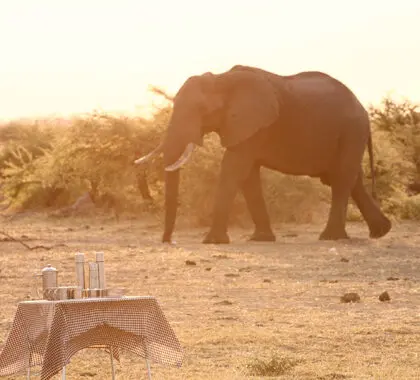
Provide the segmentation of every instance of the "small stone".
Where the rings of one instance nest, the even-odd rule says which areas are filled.
[[[205,268],[206,271],[211,271],[212,268],[210,267]]]
[[[228,273],[224,275],[226,276],[224,277],[240,277],[240,275],[235,273]]]
[[[190,260],[186,260],[185,263],[186,265],[195,266],[197,265],[195,261]]]
[[[93,372],[85,371],[87,372],[82,372],[81,371],[80,376],[85,377],[94,377],[97,375],[95,374],[97,373]]]
[[[228,259],[228,256],[224,254],[214,254],[216,255],[212,255],[212,257],[219,259]]]
[[[222,300],[224,301],[216,302],[215,305],[227,305],[225,306],[231,305],[234,303],[228,300]]]
[[[343,295],[340,299],[342,303],[351,303],[360,302],[360,297],[357,293],[351,292],[352,293],[347,293]]]
[[[343,257],[339,260],[342,262],[346,262],[346,263],[350,261],[350,260],[344,257]]]
[[[382,293],[379,296],[379,300],[382,302],[390,301],[391,299],[388,292],[386,291]]]
[[[389,281],[398,281],[399,279],[400,278],[396,277],[391,276],[386,279]]]
[[[263,282],[266,283],[270,283],[273,282],[269,279],[264,279]]]

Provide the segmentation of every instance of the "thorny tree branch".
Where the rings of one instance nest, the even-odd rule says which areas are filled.
[[[66,247],[66,245],[62,243],[48,247],[49,246],[37,245],[32,247],[23,242],[22,240],[15,238],[12,236],[3,231],[0,231],[0,234],[6,237],[8,240],[5,241],[11,241],[19,243],[29,250],[41,249],[50,250],[55,247],[63,246]]]

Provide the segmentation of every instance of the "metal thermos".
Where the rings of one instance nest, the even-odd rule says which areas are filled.
[[[84,260],[84,254],[82,253],[76,253],[75,256],[76,276],[76,278],[77,286],[83,289],[85,288],[85,279]]]
[[[42,270],[42,280],[44,297],[45,299],[45,291],[48,287],[49,288],[57,287],[57,283],[58,273],[57,269],[51,266],[51,264],[49,264],[44,268]]]
[[[98,270],[99,286],[97,286],[101,289],[105,289],[106,287],[105,280],[104,261],[104,253],[102,252],[96,252],[96,262],[98,266]]]
[[[94,262],[89,262],[89,288],[92,289],[98,289],[99,287],[99,278],[98,267],[98,263]]]

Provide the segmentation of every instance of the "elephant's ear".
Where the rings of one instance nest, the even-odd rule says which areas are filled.
[[[275,89],[266,77],[260,73],[249,71],[230,71],[219,75],[217,79],[218,87],[223,89],[225,94],[226,107],[225,122],[219,133],[223,147],[231,147],[244,141],[263,128],[270,126],[279,117],[279,101],[277,98]]]

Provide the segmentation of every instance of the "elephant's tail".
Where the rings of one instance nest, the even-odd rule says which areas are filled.
[[[373,159],[373,148],[372,139],[372,135],[370,132],[367,144],[368,146],[368,150],[370,166],[372,182],[372,197],[377,201],[376,184],[375,171]]]

